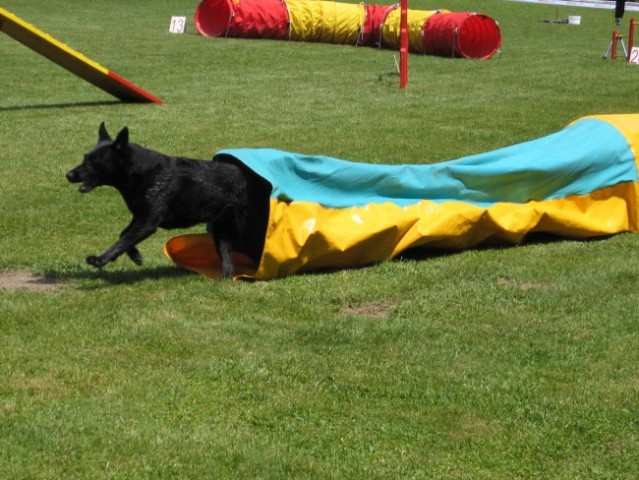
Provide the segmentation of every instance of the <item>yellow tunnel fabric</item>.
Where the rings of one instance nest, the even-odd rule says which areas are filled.
[[[290,21],[290,36],[292,40],[321,42],[339,44],[356,44],[360,35],[365,19],[365,8],[363,4],[349,4],[327,1],[286,0]]]

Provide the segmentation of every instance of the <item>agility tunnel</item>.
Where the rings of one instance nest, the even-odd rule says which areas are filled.
[[[399,49],[400,37],[400,5],[379,5],[353,4],[315,0],[203,0],[197,7],[194,19],[197,30],[202,36],[217,37],[255,38],[308,41]],[[476,13],[455,13],[444,10],[424,11],[408,9],[409,51],[416,53],[454,57],[486,59],[491,57],[500,49],[502,41],[499,26],[491,17]]]
[[[435,164],[421,165],[381,165],[352,162],[323,156],[305,155],[270,149],[238,149],[221,151],[214,156],[213,161],[233,162],[255,175],[266,187],[262,254],[258,265],[236,255],[238,278],[267,280],[313,270],[358,267],[394,258],[409,249],[465,249],[487,242],[519,244],[531,233],[546,233],[568,238],[588,238],[639,230],[639,181],[637,153],[639,148],[639,114],[583,117],[560,131],[542,138],[484,153]],[[164,253],[179,265],[212,278],[219,278],[220,266],[210,234],[189,234],[172,238],[165,244]]]

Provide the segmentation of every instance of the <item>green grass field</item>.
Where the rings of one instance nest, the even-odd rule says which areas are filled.
[[[163,105],[121,103],[0,33],[0,273],[29,272],[54,283],[47,289],[0,290],[0,479],[630,479],[639,476],[639,237],[630,233],[592,241],[531,241],[522,246],[477,249],[388,262],[362,269],[294,276],[270,282],[217,282],[177,269],[161,254],[164,241],[181,231],[161,231],[140,245],[146,264],[139,268],[124,257],[100,272],[83,263],[86,255],[103,252],[126,224],[129,215],[116,192],[105,188],[81,196],[63,177],[95,143],[101,120],[114,132],[127,125],[133,141],[167,153],[206,159],[227,147],[270,147],[377,163],[430,163],[482,152],[544,136],[587,114],[639,112],[637,65],[602,60],[614,25],[611,11],[485,0],[481,2],[410,0],[412,9],[479,10],[500,21],[504,51],[488,62],[411,55],[408,90],[399,90],[392,51],[361,47],[255,40],[202,38],[196,34],[192,19],[197,0],[4,1],[2,6],[165,101]],[[188,15],[190,28],[184,36],[167,33],[171,15]],[[542,21],[575,14],[583,16],[580,27]]]

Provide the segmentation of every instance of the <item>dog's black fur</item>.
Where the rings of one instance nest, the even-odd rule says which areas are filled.
[[[268,213],[268,189],[263,180],[244,167],[231,161],[206,161],[168,156],[129,142],[128,128],[124,127],[113,141],[103,122],[99,128],[97,145],[85,155],[82,163],[67,173],[66,177],[70,183],[83,183],[78,190],[83,194],[103,185],[112,186],[119,191],[133,216],[129,225],[122,231],[118,240],[101,255],[86,257],[87,263],[96,267],[102,267],[126,252],[133,262],[142,265],[142,257],[136,245],[154,233],[158,227],[169,229],[189,227],[206,222],[213,236],[220,259],[224,278],[232,278],[235,273],[231,258],[231,251],[246,253],[256,264],[261,256]]]

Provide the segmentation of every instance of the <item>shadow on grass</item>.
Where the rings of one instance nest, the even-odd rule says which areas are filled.
[[[93,285],[86,285],[78,287],[81,289],[91,289],[103,287],[106,285],[111,286],[136,284],[145,281],[157,281],[169,278],[180,278],[194,275],[193,273],[178,266],[168,266],[164,267],[142,268],[124,271],[120,270],[112,271],[104,269],[77,269],[61,272],[52,270],[45,272],[46,278],[52,278],[62,280],[96,281]]]
[[[458,249],[428,248],[418,247],[406,250],[397,257],[399,259],[423,261],[434,258],[453,256],[470,250],[481,251],[504,250],[524,246],[552,244],[558,244],[567,242],[576,243],[597,243],[611,238],[616,235],[608,235],[586,238],[572,238],[546,233],[535,232],[528,235],[521,243],[517,244],[505,241],[493,240],[489,240],[469,248]]]
[[[68,103],[48,104],[23,105],[17,106],[0,106],[0,112],[5,111],[37,110],[54,109],[64,109],[82,107],[104,106],[122,104],[122,100],[111,100],[107,101],[100,101]]]
[[[62,271],[50,270],[45,272],[44,278],[54,281],[81,281],[88,282],[77,286],[81,290],[91,290],[113,286],[124,285],[131,285],[147,281],[159,281],[167,279],[178,279],[189,276],[197,276],[197,274],[178,266],[163,266],[159,267],[145,267],[128,270],[116,270],[85,268],[78,268]],[[518,246],[571,243],[595,244],[609,239],[615,235],[578,239],[542,233],[530,234],[522,243],[516,245],[508,242],[486,242],[471,248],[461,249],[417,248],[405,250],[393,260],[423,261],[460,255],[470,250],[487,251],[511,249]],[[295,273],[299,276],[321,276],[333,274],[339,271],[356,270],[362,270],[373,267],[380,263],[373,263],[356,267],[330,267]],[[285,278],[277,278],[269,281],[283,280]]]

